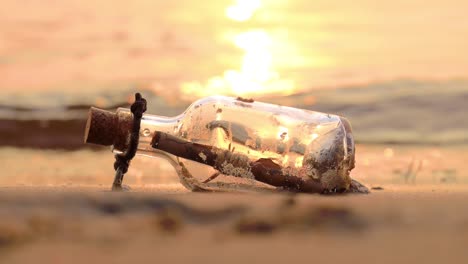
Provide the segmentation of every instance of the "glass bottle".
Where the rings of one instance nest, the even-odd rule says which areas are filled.
[[[166,117],[148,114],[142,116],[137,155],[156,156],[163,156],[174,165],[183,185],[192,190],[243,189],[262,189],[281,188],[303,192],[320,192],[345,190],[349,189],[351,183],[350,172],[354,167],[355,148],[350,124],[347,120],[339,116],[237,98],[218,96],[211,96],[199,100],[190,105],[183,114],[173,117]],[[85,135],[85,142],[111,146],[114,153],[123,153],[128,145],[133,118],[128,109],[119,108],[115,113],[91,107]]]

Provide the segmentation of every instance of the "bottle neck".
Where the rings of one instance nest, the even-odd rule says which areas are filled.
[[[172,117],[161,116],[149,114],[143,114],[140,125],[139,140],[137,154],[142,155],[150,155],[152,156],[155,151],[151,146],[152,139],[157,131],[175,135],[178,131],[181,119],[183,118],[183,114],[178,116]],[[125,108],[118,108],[117,113],[126,115],[127,114],[131,116],[130,110]],[[124,151],[119,149],[114,148],[113,151],[117,153],[120,153]]]

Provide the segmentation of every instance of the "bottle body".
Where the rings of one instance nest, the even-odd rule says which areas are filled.
[[[352,181],[348,174],[354,166],[354,143],[350,125],[346,120],[339,116],[241,99],[221,96],[212,96],[196,101],[182,114],[176,117],[170,118],[144,114],[141,123],[140,138],[137,155],[163,155],[176,165],[182,164],[194,179],[199,182],[218,186],[253,185],[257,184],[267,188],[276,182],[269,181],[264,177],[273,177],[273,173],[265,175],[257,171],[263,168],[270,171],[273,167],[277,177],[285,178],[279,185],[298,179],[305,182],[316,183],[328,190],[337,189],[347,189]],[[193,144],[210,152],[200,151],[191,157],[175,152],[173,146],[164,149],[162,144],[155,144],[154,139],[159,132],[172,136],[182,145]],[[118,115],[131,115],[127,109],[118,109]],[[212,153],[217,161],[210,164],[206,160]],[[126,149],[113,147],[115,152],[124,151]],[[257,167],[260,160],[263,167]],[[220,174],[215,177],[210,177],[216,174]]]

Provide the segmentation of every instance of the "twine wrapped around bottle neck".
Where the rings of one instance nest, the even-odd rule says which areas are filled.
[[[132,129],[130,134],[129,143],[127,150],[122,154],[116,154],[115,157],[114,168],[116,172],[112,188],[112,190],[122,190],[122,181],[125,174],[128,170],[131,161],[136,154],[139,138],[140,125],[143,114],[147,108],[147,104],[146,100],[142,97],[140,93],[135,93],[135,102],[131,106],[131,111],[133,115],[133,122]]]

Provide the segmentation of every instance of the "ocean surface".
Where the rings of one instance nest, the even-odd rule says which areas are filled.
[[[360,143],[427,144],[468,144],[468,124],[467,119],[468,81],[458,80],[439,82],[426,82],[406,80],[331,89],[315,90],[284,96],[273,96],[255,97],[254,100],[341,115],[349,119],[353,127],[355,139]],[[7,146],[59,148],[71,149],[84,147],[82,141],[88,108],[92,105],[107,109],[115,109],[119,107],[128,107],[134,92],[141,91],[148,102],[148,113],[167,116],[173,116],[181,113],[193,102],[188,100],[170,101],[151,90],[128,87],[118,91],[102,89],[100,91],[81,93],[39,92],[26,94],[12,94],[0,98],[0,146]]]
[[[163,115],[178,115],[195,99],[214,94],[249,97],[262,101],[342,115],[351,120],[357,141],[363,143],[427,144],[468,144],[468,124],[466,120],[468,92],[468,31],[467,4],[457,0],[436,1],[400,0],[381,2],[362,0],[348,2],[329,0],[229,0],[209,1],[203,4],[194,0],[173,1],[151,0],[54,1],[50,0],[3,0],[0,12],[0,146],[38,147],[74,149],[83,147],[82,138],[88,108],[92,105],[109,109],[128,105],[136,91],[143,92],[149,103],[148,113]]]

